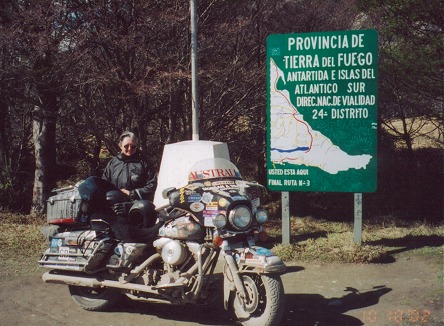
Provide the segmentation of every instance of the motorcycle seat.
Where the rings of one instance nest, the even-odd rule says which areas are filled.
[[[111,227],[109,223],[101,219],[92,219],[90,222],[90,226],[92,230],[97,231],[105,231],[110,230]]]

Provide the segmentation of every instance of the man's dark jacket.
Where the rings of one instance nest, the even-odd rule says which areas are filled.
[[[152,167],[139,151],[133,155],[128,157],[120,153],[109,161],[104,171],[102,178],[109,181],[119,189],[126,189],[130,191],[130,196],[131,200],[144,199],[152,200],[157,184],[156,175]]]

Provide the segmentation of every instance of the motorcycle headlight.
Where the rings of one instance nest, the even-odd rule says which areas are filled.
[[[230,222],[235,228],[240,229],[244,229],[251,225],[252,219],[252,215],[251,211],[248,207],[244,206],[239,206],[230,211],[229,218]]]
[[[261,209],[256,212],[256,220],[261,224],[263,224],[268,221],[268,214],[266,210]]]
[[[227,221],[226,216],[222,214],[218,214],[213,217],[213,225],[218,228],[222,228],[226,225]]]

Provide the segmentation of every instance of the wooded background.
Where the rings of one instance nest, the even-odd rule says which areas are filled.
[[[0,208],[23,213],[42,212],[51,189],[78,181],[90,175],[100,175],[109,157],[117,153],[117,137],[126,129],[134,131],[140,139],[140,145],[155,165],[159,165],[164,144],[191,139],[190,5],[188,0],[29,0],[3,0],[0,5]],[[443,3],[437,0],[199,0],[198,4],[199,126],[200,139],[227,142],[232,159],[246,177],[265,183],[266,78],[265,74],[266,38],[269,34],[358,29],[376,29],[379,34],[379,138],[378,191],[364,196],[364,208],[369,216],[398,214],[419,219],[442,218],[443,184]],[[352,198],[345,194],[293,193],[295,214],[339,215],[353,208]],[[279,194],[270,194],[270,200],[279,198]]]

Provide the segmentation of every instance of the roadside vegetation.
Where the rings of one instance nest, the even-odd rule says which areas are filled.
[[[45,225],[46,219],[42,216],[19,215],[10,213],[0,212],[0,245],[2,249],[0,252],[0,258],[2,262],[2,267],[0,270],[0,275],[1,279],[11,277],[37,272],[39,270],[37,262],[46,245],[44,238],[40,232],[40,228]]]
[[[403,253],[425,255],[434,257],[442,263],[444,238],[444,225],[435,225],[425,222],[407,222],[392,218],[381,218],[363,224],[362,245],[354,244],[353,222],[337,222],[315,219],[311,217],[292,217],[290,222],[291,228],[291,243],[286,245],[282,244],[281,220],[275,220],[269,223],[268,230],[273,247],[273,251],[285,261],[296,261],[326,263],[336,262],[349,263],[389,263],[395,261],[398,255]]]
[[[326,263],[338,262],[343,263],[389,263],[394,261],[401,255],[418,255],[430,258],[438,263],[442,263],[444,238],[444,224],[435,225],[424,222],[405,222],[392,218],[382,218],[365,223],[363,227],[363,245],[358,245],[353,242],[353,222],[335,222],[309,217],[291,217],[291,242],[288,246],[282,244],[281,220],[275,219],[267,223],[268,241],[262,245],[270,248],[287,263],[307,262]],[[38,273],[42,272],[37,263],[41,253],[45,250],[47,244],[39,229],[46,224],[45,216],[20,215],[1,212],[0,217],[0,258],[3,264],[0,270],[0,276],[3,280],[21,275]]]

